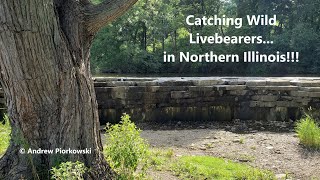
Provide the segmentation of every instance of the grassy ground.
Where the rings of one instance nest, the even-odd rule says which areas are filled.
[[[208,156],[187,156],[175,157],[172,150],[165,150],[153,149],[151,154],[152,154],[150,162],[153,168],[158,171],[169,171],[182,179],[190,179],[194,180],[207,179],[215,179],[219,180],[230,179],[244,179],[253,180],[257,179],[264,180],[271,180],[275,179],[275,175],[272,172],[258,169],[241,163],[236,163],[226,159],[219,158]]]
[[[4,154],[6,150],[9,145],[10,137],[11,127],[10,129],[9,121],[7,116],[5,116],[4,120],[5,124],[4,124],[0,122],[0,157]]]
[[[168,171],[182,179],[190,179],[194,180],[201,179],[249,179],[247,180],[253,179],[270,180],[274,179],[274,174],[268,171],[260,170],[241,163],[235,163],[229,160],[207,156],[186,156],[176,157],[172,149],[151,149],[151,153],[149,158],[149,162],[152,169],[156,171]],[[4,154],[9,144],[11,130],[8,121],[7,117],[5,117],[5,124],[0,123],[0,157]]]
[[[247,165],[232,162],[224,159],[206,156],[186,156],[179,158],[177,163],[174,163],[173,167],[173,171],[178,175],[183,177],[183,179],[253,179],[268,180],[275,179],[273,174],[269,171],[265,171],[253,168]]]
[[[153,148],[149,157],[149,161],[151,169],[155,171],[166,171],[177,176],[182,179],[190,179],[194,180],[207,179],[244,179],[253,180],[257,179],[264,180],[271,180],[275,179],[275,175],[271,172],[254,168],[245,164],[240,163],[236,163],[226,159],[209,156],[175,156],[173,149],[157,149]],[[11,130],[8,121],[7,117],[5,117],[5,124],[0,123],[0,157],[5,152],[9,144]]]

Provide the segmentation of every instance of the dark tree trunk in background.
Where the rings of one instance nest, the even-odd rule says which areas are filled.
[[[147,50],[147,27],[144,21],[143,24],[143,46],[144,50]]]
[[[5,93],[9,116],[11,120],[12,130],[12,139],[6,154],[0,159],[0,179],[17,179],[21,178],[32,179],[49,179],[49,169],[61,161],[74,161],[78,160],[84,162],[86,166],[92,168],[87,179],[110,179],[115,176],[102,155],[102,147],[100,137],[96,98],[90,72],[89,51],[93,38],[97,31],[107,23],[120,16],[136,2],[136,0],[108,0],[98,5],[93,5],[87,0],[0,0],[0,78],[2,87]],[[78,155],[25,155],[19,153],[19,148],[29,148],[36,149],[53,149],[57,148],[68,149],[79,149],[92,148],[92,154]]]

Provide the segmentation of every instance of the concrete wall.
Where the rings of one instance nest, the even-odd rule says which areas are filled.
[[[125,112],[131,114],[134,121],[158,121],[162,122],[177,121],[192,121],[196,120],[205,121],[226,121],[234,119],[268,120],[269,121],[279,120],[284,121],[290,119],[294,120],[301,117],[302,109],[310,107],[318,108],[320,105],[320,78],[300,78],[296,77],[292,78],[267,78],[245,77],[214,77],[192,78],[130,78],[126,77],[120,78],[94,78],[101,122],[115,122],[119,121],[121,114]],[[1,107],[4,107],[4,98],[0,93],[0,99]]]

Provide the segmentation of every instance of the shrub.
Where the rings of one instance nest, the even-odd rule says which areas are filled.
[[[51,170],[52,175],[52,179],[59,180],[80,180],[84,179],[83,176],[83,175],[87,170],[87,169],[83,163],[78,161],[76,162],[72,162],[68,161],[70,162],[65,162],[60,164],[58,167],[59,168],[53,167]]]
[[[296,131],[300,140],[300,143],[305,146],[311,148],[316,149],[320,149],[320,128],[318,124],[310,115],[306,114],[305,117],[300,120],[296,125]]]
[[[5,152],[8,147],[10,142],[10,138],[11,128],[8,116],[6,115],[4,115],[4,117],[3,122],[0,122],[0,138],[1,136],[0,141],[0,156],[5,153]]]
[[[107,144],[105,148],[105,152],[107,160],[112,168],[118,175],[118,179],[141,179],[145,177],[147,168],[148,150],[148,145],[145,140],[140,137],[141,130],[137,129],[134,123],[130,122],[130,115],[124,114],[121,118],[120,124],[113,125],[111,126],[107,125]]]

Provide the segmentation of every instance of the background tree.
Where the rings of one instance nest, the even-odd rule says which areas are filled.
[[[0,179],[18,179],[22,178],[31,179],[49,179],[48,169],[62,161],[73,161],[78,160],[84,162],[91,170],[86,178],[94,179],[109,179],[113,177],[113,172],[107,164],[101,152],[102,148],[99,132],[99,126],[96,100],[90,71],[89,50],[93,39],[100,28],[121,15],[134,4],[137,0],[107,0],[95,6],[88,0],[0,0],[0,78],[2,87],[5,93],[9,115],[12,127],[12,139],[6,154],[0,159]],[[80,149],[91,148],[92,154],[37,155],[23,154],[18,149],[29,147],[33,149],[53,149],[57,148],[68,149]]]
[[[112,72],[121,73],[158,74],[167,75],[171,73],[175,75],[200,75],[204,76],[217,75],[265,76],[286,75],[318,75],[320,67],[319,57],[320,53],[320,15],[320,0],[314,0],[244,0],[175,0],[171,1],[165,0],[144,0],[138,2],[138,5],[131,9],[129,13],[103,29],[97,36],[92,48],[92,70],[96,73],[108,73]],[[265,53],[300,51],[300,63],[259,63],[255,64],[241,63],[232,64],[202,63],[163,63],[163,51],[174,54],[181,51],[199,54],[211,51],[217,54],[237,54],[241,55],[247,50],[255,50]],[[254,15],[267,14],[271,16],[277,15],[277,26],[250,26],[246,24],[240,29],[224,26],[207,26],[191,27],[186,25],[185,18],[191,14],[200,17],[217,15],[221,16],[246,18],[246,15]],[[261,36],[265,39],[274,41],[274,45],[240,44],[233,45],[217,44],[203,44],[189,45],[189,33],[199,33],[203,35],[213,35],[217,32],[221,35],[238,36],[242,35]],[[140,21],[143,21],[146,32],[142,28]],[[141,38],[144,33],[147,38]],[[135,17],[133,21],[130,17]]]

